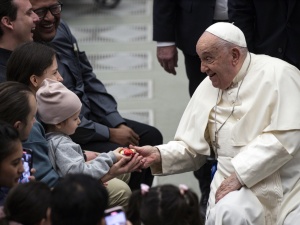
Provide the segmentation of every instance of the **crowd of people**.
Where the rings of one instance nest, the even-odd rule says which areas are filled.
[[[238,0],[216,1],[211,7],[210,17],[201,26],[191,41],[196,49],[190,51],[185,49],[185,42],[179,38],[187,31],[180,26],[175,36],[160,33],[159,20],[164,20],[165,26],[175,27],[163,14],[168,7],[167,1],[154,1],[154,38],[158,43],[158,59],[166,71],[174,74],[177,63],[177,46],[184,52],[187,72],[190,82],[191,98],[180,121],[173,141],[164,144],[160,131],[154,127],[120,117],[115,100],[96,77],[84,52],[79,51],[78,45],[67,24],[60,19],[63,3],[56,0],[3,0],[0,4],[0,203],[0,224],[77,225],[105,225],[105,209],[120,205],[127,217],[126,225],[231,225],[295,225],[300,218],[300,123],[297,117],[300,113],[300,81],[298,41],[300,37],[296,10],[300,5],[297,1],[278,0],[275,5],[282,10],[277,25],[272,25],[272,17],[264,14],[274,12],[267,7],[274,1]],[[201,199],[185,185],[165,185],[152,187],[153,177],[199,170],[207,166],[208,157],[214,157],[215,170],[211,180],[210,165],[198,179],[206,184],[200,188],[204,194]],[[190,1],[177,0],[172,9],[183,9],[176,18],[187,22],[188,14],[194,19],[198,14],[191,8],[198,6]],[[33,166],[30,170],[29,183],[20,183],[20,177],[24,174],[23,149],[31,149]],[[201,78],[195,86],[188,61],[189,56],[198,58],[198,74]],[[127,146],[136,152],[130,156],[122,155],[119,150]]]

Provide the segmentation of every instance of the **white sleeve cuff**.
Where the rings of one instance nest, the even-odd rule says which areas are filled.
[[[157,47],[164,47],[171,46],[175,45],[175,42],[157,42]]]

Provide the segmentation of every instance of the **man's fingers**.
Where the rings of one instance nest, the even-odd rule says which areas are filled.
[[[175,65],[173,61],[173,60],[169,61],[164,61],[163,63],[163,67],[166,72],[176,75]]]
[[[135,138],[133,135],[130,139],[130,141],[129,145],[135,145],[135,146],[139,145],[139,138]]]

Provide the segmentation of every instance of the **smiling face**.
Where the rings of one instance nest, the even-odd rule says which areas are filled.
[[[11,144],[11,154],[9,155],[0,162],[0,186],[2,187],[6,187],[10,188],[18,184],[18,181],[20,177],[24,170],[22,162],[23,151],[21,141],[17,141]]]
[[[224,89],[228,88],[233,80],[237,73],[236,60],[236,56],[235,54],[237,49],[233,50],[233,48],[226,47],[225,45],[220,44],[220,39],[217,37],[207,32],[205,32],[200,38],[197,44],[196,49],[198,55],[199,55],[201,62],[201,72],[206,73],[209,77],[212,82],[212,85],[216,88]]]
[[[30,41],[33,41],[33,30],[34,30],[39,19],[37,15],[32,11],[32,6],[29,0],[15,0],[12,2],[16,5],[17,9],[17,15],[15,20],[10,22],[12,25],[14,30],[15,36],[19,44]]]
[[[61,82],[63,81],[63,79],[58,70],[58,66],[56,57],[54,56],[52,60],[53,60],[51,66],[50,66],[44,70],[42,76],[40,76],[32,75],[30,78],[31,82],[30,87],[35,91],[36,91],[40,88],[42,83],[45,79],[49,79]]]
[[[47,14],[42,18],[40,20],[37,24],[36,28],[34,32],[34,40],[37,41],[42,41],[49,42],[55,37],[57,29],[59,25],[60,21],[60,13],[56,15],[52,15],[50,11],[49,10],[45,13]],[[34,11],[35,10],[45,8],[46,8],[57,5],[59,1],[55,0],[30,0],[31,3]]]

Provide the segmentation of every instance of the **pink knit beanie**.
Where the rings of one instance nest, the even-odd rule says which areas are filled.
[[[68,89],[60,82],[48,79],[45,79],[36,94],[37,104],[37,109],[39,117],[41,121],[47,124],[57,124],[69,118],[81,109],[82,104],[80,100],[77,95]]]

